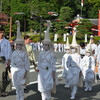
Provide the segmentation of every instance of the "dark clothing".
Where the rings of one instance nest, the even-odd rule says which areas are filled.
[[[0,57],[0,96],[2,92],[3,93],[9,91],[11,88],[10,80],[11,81],[8,76],[8,69],[10,70],[10,67],[8,68],[5,68],[5,58],[4,57]]]

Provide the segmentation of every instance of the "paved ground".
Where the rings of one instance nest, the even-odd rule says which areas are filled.
[[[78,91],[76,96],[76,100],[100,100],[100,82],[97,83],[99,84],[94,84],[93,89],[93,91],[91,92],[84,92],[84,89],[82,88],[78,88]],[[64,88],[64,82],[63,78],[59,78],[59,85],[57,87],[57,93],[56,94],[52,94],[52,99],[50,100],[69,100],[70,96],[70,89],[68,89]],[[36,84],[28,85],[27,90],[26,89],[25,94],[26,100],[41,100],[41,96],[39,92],[37,90],[37,82]],[[9,94],[9,96],[5,97],[0,97],[0,100],[16,100],[15,91],[15,90],[11,91]]]
[[[52,94],[52,96],[51,100],[69,100],[70,98],[70,89],[68,89],[64,88],[64,83],[65,83],[63,78],[61,76],[61,68],[60,70],[61,63],[61,59],[64,53],[55,53],[57,58],[57,62],[56,64],[58,77],[59,81],[59,85],[57,87],[57,92],[56,94]],[[41,96],[39,92],[37,90],[37,82],[36,84],[37,80],[37,73],[35,72],[34,71],[33,67],[30,67],[30,71],[29,75],[30,79],[29,77],[30,84],[28,86],[26,91],[25,92],[25,96],[26,100],[41,100]],[[84,92],[84,88],[78,88],[78,91],[76,96],[76,100],[100,100],[100,81],[99,81],[93,85],[93,91],[91,92]],[[0,100],[16,100],[16,95],[15,90],[13,90],[9,92],[9,96],[5,97],[0,97]],[[35,51],[36,57],[36,62],[38,59],[38,54],[40,53],[36,52]]]

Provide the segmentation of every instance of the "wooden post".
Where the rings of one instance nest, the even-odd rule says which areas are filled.
[[[10,17],[10,29],[9,36],[9,40],[11,40],[11,31],[12,21],[12,17]]]

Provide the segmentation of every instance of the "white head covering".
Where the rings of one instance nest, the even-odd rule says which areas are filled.
[[[74,32],[72,41],[71,48],[76,48],[77,50],[78,55],[80,52],[80,47],[77,42],[76,39],[76,28],[74,28]]]
[[[91,44],[91,40],[93,37],[93,35],[90,36],[90,41],[88,45],[87,44],[86,52],[90,52],[92,55],[92,49]]]
[[[80,45],[77,44],[76,37],[76,28],[74,28],[74,32],[72,42],[71,47],[76,47]]]
[[[22,44],[23,46],[23,50],[26,50],[24,38],[23,40],[20,33],[20,24],[19,20],[16,20],[17,28],[17,39],[15,41],[16,44]]]
[[[15,42],[17,43],[15,44],[23,44],[24,43],[24,39],[22,39],[20,32],[20,24],[19,20],[16,20],[17,28],[17,38]]]
[[[66,37],[67,35],[67,40],[66,44],[65,49],[70,49],[69,38],[69,33],[67,33]]]
[[[47,30],[45,32],[45,37],[43,41],[42,42],[43,44],[47,43],[45,44],[50,44],[51,46],[52,42],[50,39],[49,35],[49,31],[51,26],[51,23],[48,19],[47,24]]]

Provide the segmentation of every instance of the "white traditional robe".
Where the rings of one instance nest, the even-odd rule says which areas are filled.
[[[81,54],[84,55],[86,54],[86,48],[82,49],[80,46],[80,56]]]
[[[61,43],[59,43],[58,46],[58,51],[61,52]]]
[[[92,45],[91,43],[92,50],[94,50],[94,56],[98,55],[97,54],[97,46],[94,42]]]
[[[69,81],[69,85],[71,86],[75,86],[73,85],[77,86],[79,82],[79,75],[81,70],[80,65],[80,59],[81,59],[79,54],[75,53],[76,54],[73,54],[70,56],[69,63],[67,63],[69,67],[68,73],[67,77],[69,78],[67,78]]]
[[[62,72],[62,76],[65,77],[67,76],[67,73],[69,68],[68,67],[70,66],[66,66],[69,64],[66,63],[70,63],[68,61],[70,57],[70,54],[67,54],[67,53],[63,56],[62,61],[63,71]]]
[[[99,63],[98,67],[98,71],[99,77],[100,79],[100,50],[97,55],[97,59]]]
[[[55,44],[54,42],[54,51],[57,52],[57,47],[58,47],[56,42]]]
[[[82,66],[83,64],[82,71],[84,80],[86,77],[86,72],[88,69],[90,65],[89,66],[90,63],[90,59],[89,61],[90,57],[91,57],[91,68],[94,72],[95,68],[95,60],[93,56],[88,57],[89,56],[84,56],[83,58],[83,62]]]
[[[52,72],[55,71],[56,71],[56,66],[55,68],[56,62],[56,57],[55,59],[53,52],[52,54],[50,50],[47,51],[44,51],[39,54],[38,69],[39,69],[38,78],[38,90],[41,92],[51,91],[53,88],[53,82],[54,84],[53,79]]]
[[[97,57],[97,46],[94,42],[92,45],[91,43],[91,47],[95,57],[96,55]],[[87,46],[88,48],[89,43]]]
[[[82,49],[80,46],[80,54],[81,58],[80,63],[80,67],[82,70],[83,60],[84,55],[85,57],[86,52],[86,48]]]
[[[11,69],[12,79],[13,84],[15,87],[19,85],[24,85],[26,79],[23,79],[26,71],[29,71],[29,60],[28,56],[26,52],[22,50],[15,50],[12,55],[11,65]]]

